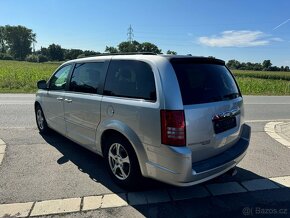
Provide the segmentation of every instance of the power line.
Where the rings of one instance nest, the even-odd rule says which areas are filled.
[[[133,29],[131,25],[130,26],[128,29],[127,36],[128,36],[128,40],[131,44],[132,43],[134,35],[133,33]]]

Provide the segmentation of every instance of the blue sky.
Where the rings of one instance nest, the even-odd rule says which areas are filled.
[[[180,54],[191,54],[201,56],[214,56],[225,60],[234,59],[241,61],[260,62],[266,59],[271,59],[274,65],[290,65],[290,0],[206,0],[158,0],[145,0],[141,1],[135,0],[108,0],[104,1],[82,0],[0,0],[1,11],[0,16],[0,25],[23,25],[32,29],[37,35],[37,41],[36,48],[45,47],[52,43],[60,44],[63,48],[75,48],[86,49],[104,52],[105,46],[116,46],[122,41],[127,40],[127,30],[131,23],[134,33],[134,40],[141,42],[148,41],[154,43],[165,52],[169,49],[176,51]]]

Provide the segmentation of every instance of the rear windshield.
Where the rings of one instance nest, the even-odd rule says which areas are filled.
[[[213,102],[228,100],[236,98],[240,96],[239,90],[233,77],[226,67],[224,65],[214,64],[206,64],[177,62],[172,62],[173,67],[176,73],[179,84],[184,105],[197,104]]]

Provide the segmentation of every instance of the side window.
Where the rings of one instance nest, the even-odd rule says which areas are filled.
[[[156,91],[154,77],[151,67],[147,63],[139,61],[131,60],[119,60],[115,61],[113,60],[110,64],[107,76],[104,90],[104,94],[107,95],[123,97],[142,99],[153,101],[156,101]]]
[[[87,93],[97,93],[99,86],[101,74],[104,70],[104,62],[87,62],[89,63],[84,63],[76,64],[76,65],[73,72],[70,83],[70,87],[69,89],[70,91]]]
[[[50,90],[65,90],[67,79],[69,73],[71,69],[72,65],[67,65],[58,70],[53,76],[50,80]]]

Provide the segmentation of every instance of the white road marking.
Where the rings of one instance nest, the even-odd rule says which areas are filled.
[[[5,143],[1,138],[0,141],[0,145],[5,145]]]
[[[285,176],[283,177],[277,177],[269,178],[270,180],[274,182],[281,187],[289,187],[290,189],[290,176]]]
[[[36,202],[36,203],[33,209],[32,208],[31,216],[37,216],[53,214],[59,214],[72,212],[76,212],[80,211],[80,208],[81,198],[71,198],[67,199],[49,200],[48,201]]]
[[[1,139],[0,140],[0,166],[2,162],[3,161],[5,152],[6,150],[6,146],[5,142]]]
[[[0,204],[0,217],[26,217],[28,216],[31,209],[33,205],[33,202],[28,202],[26,203],[5,204]]]
[[[101,207],[102,201],[103,196],[87,196],[89,197],[84,197],[83,204],[82,212],[83,211],[99,209]]]
[[[0,154],[0,166],[4,158],[4,154]]]
[[[126,195],[124,194],[118,194],[120,195],[114,194],[107,194],[106,196],[105,194],[102,200],[102,203],[101,208],[107,208],[116,207],[127,206],[128,204],[126,200]]]
[[[0,154],[4,154],[6,149],[6,145],[4,144],[1,145],[0,143]]]
[[[265,125],[264,130],[267,134],[275,140],[282,144],[283,145],[290,148],[290,142],[283,138],[279,135],[276,133],[275,128],[276,125],[283,123],[284,122],[270,122]]]

